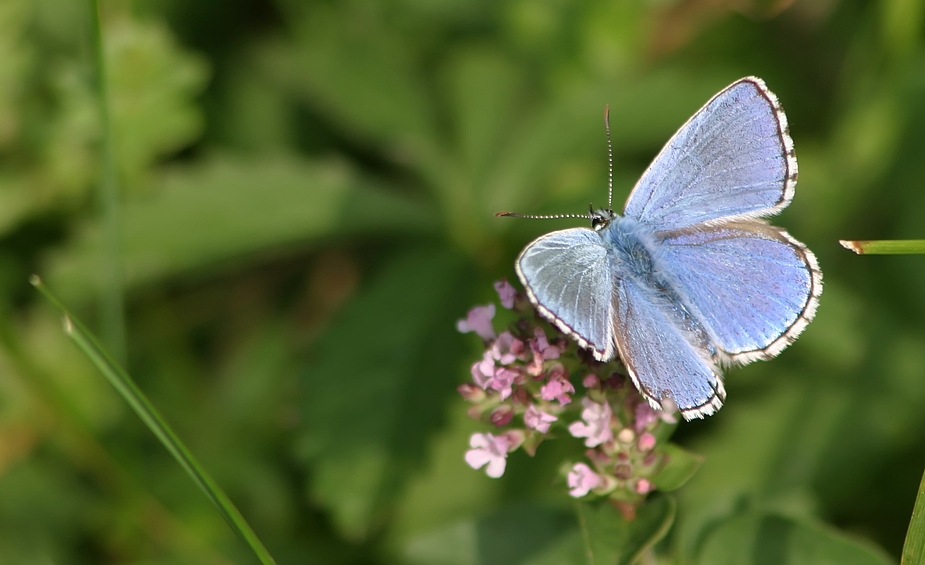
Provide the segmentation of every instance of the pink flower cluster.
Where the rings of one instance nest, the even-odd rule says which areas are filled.
[[[587,461],[569,464],[565,477],[571,496],[582,497],[591,494],[610,497],[618,501],[636,503],[656,487],[654,478],[665,462],[657,438],[659,427],[678,421],[671,411],[653,409],[620,375],[621,367],[618,362],[606,365],[590,361],[573,343],[540,320],[525,299],[505,280],[494,284],[503,307],[520,315],[499,333],[495,331],[494,318],[497,312],[494,304],[475,307],[457,325],[460,332],[475,332],[486,343],[482,358],[471,366],[472,382],[459,387],[460,394],[472,404],[469,415],[493,425],[500,433],[477,433],[472,436],[464,459],[472,468],[483,468],[489,477],[498,478],[504,474],[509,453],[521,448],[532,456],[542,440],[561,434],[584,440]],[[578,398],[569,373],[584,372],[581,394]]]
[[[573,436],[585,438],[585,445],[592,448],[585,451],[595,470],[584,463],[575,463],[568,473],[567,480],[571,495],[575,497],[585,496],[591,492],[614,495],[619,500],[633,500],[633,494],[642,496],[655,489],[653,478],[663,463],[662,458],[656,449],[658,439],[652,432],[663,422],[676,424],[677,420],[672,414],[654,410],[642,399],[623,411],[636,416],[635,421],[624,427],[614,416],[607,401],[599,403],[585,397],[581,420],[570,425],[569,429]]]

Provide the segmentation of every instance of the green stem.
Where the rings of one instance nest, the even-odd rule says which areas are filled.
[[[918,495],[915,502],[902,553],[901,561],[901,565],[910,565],[922,563],[925,556],[925,476],[924,474],[920,485]]]
[[[73,316],[42,282],[38,276],[33,276],[30,282],[64,315],[64,328],[66,333],[87,356],[138,415],[217,508],[222,516],[235,532],[253,551],[262,565],[275,565],[275,561],[246,521],[228,497],[180,439],[155,407],[131,378],[106,351],[95,337],[77,318]]]
[[[871,241],[861,240],[857,241],[845,240],[840,240],[839,243],[844,247],[860,255],[867,254],[925,254],[925,240],[875,240]]]
[[[119,198],[119,185],[115,154],[115,136],[111,115],[98,0],[89,0],[92,14],[91,30],[96,70],[96,87],[102,131],[101,175],[99,186],[99,197],[102,207],[104,229],[103,272],[100,300],[102,333],[105,342],[119,362],[125,362],[124,291],[122,281],[121,246],[121,214]]]

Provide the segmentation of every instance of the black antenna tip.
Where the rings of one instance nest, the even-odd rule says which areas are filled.
[[[498,212],[494,215],[497,217],[508,217],[513,216],[513,213],[507,212]]]
[[[609,108],[609,104],[605,104],[605,110],[604,114],[606,122],[607,121],[609,121],[609,114],[610,110]]]

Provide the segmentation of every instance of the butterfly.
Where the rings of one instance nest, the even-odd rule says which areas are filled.
[[[686,420],[714,414],[726,399],[720,367],[773,358],[796,339],[814,316],[822,289],[822,275],[813,252],[782,229],[768,224],[763,218],[777,214],[792,201],[797,179],[797,162],[785,115],[777,99],[761,79],[746,76],[715,95],[676,132],[646,170],[629,195],[621,217],[610,206],[581,215],[534,216],[502,212],[497,215],[539,218],[581,217],[591,220],[591,228],[572,228],[546,234],[529,243],[516,259],[516,272],[537,311],[603,363],[619,356],[639,391],[656,410],[673,400]],[[612,196],[612,154],[608,112],[606,118]]]

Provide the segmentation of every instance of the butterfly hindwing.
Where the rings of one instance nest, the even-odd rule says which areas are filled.
[[[754,221],[742,221],[716,226],[682,230],[662,235],[659,257],[660,267],[677,292],[699,319],[717,347],[722,350],[734,361],[745,362],[773,357],[793,341],[814,315],[821,288],[821,273],[812,252],[781,229]]]
[[[641,286],[628,277],[618,281],[615,309],[615,337],[620,356],[640,392],[657,408],[665,398],[672,398],[686,419],[712,414],[722,406],[725,394],[721,378],[705,350],[699,336],[685,330],[683,321],[677,316],[680,310],[650,289]]]
[[[760,79],[750,77],[739,80],[720,92],[702,108],[671,138],[640,179],[628,198],[624,211],[627,216],[666,230],[677,229],[720,219],[764,217],[778,212],[791,201],[796,182],[797,166],[785,116],[776,99]]]

